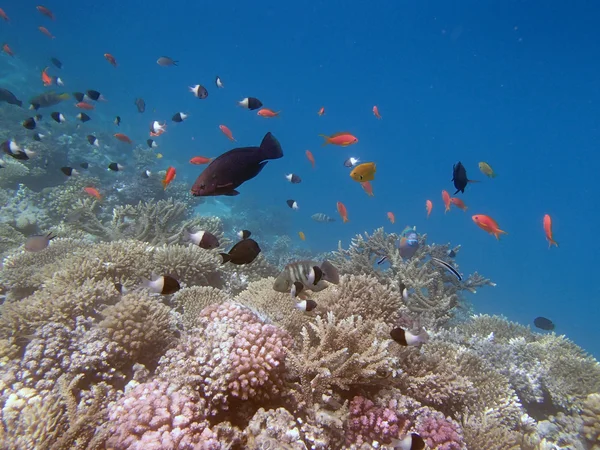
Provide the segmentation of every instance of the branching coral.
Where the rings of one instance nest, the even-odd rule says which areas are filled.
[[[306,408],[312,406],[313,402],[320,401],[323,394],[332,387],[346,390],[353,384],[373,384],[380,378],[386,375],[388,366],[393,359],[388,352],[388,346],[393,342],[386,337],[388,328],[382,324],[370,321],[363,321],[360,316],[351,316],[339,321],[332,313],[328,313],[326,318],[317,317],[314,323],[310,323],[302,329],[301,336],[302,340],[298,349],[289,353],[288,360],[295,376],[299,382],[297,397],[300,406]]]
[[[182,289],[173,296],[173,302],[176,307],[183,310],[182,321],[187,331],[190,330],[198,325],[201,311],[206,307],[213,304],[222,304],[230,299],[223,291],[212,287],[196,286]]]

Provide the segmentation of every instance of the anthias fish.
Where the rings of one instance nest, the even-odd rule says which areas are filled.
[[[194,196],[216,196],[221,195],[234,196],[240,193],[235,189],[245,182],[257,176],[269,160],[276,159],[283,157],[283,153],[280,145],[276,138],[269,132],[264,137],[259,147],[246,147],[233,149],[221,155],[212,161],[200,175],[192,187],[191,191]]]

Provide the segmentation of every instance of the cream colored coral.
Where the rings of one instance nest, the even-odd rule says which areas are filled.
[[[596,450],[600,449],[600,393],[594,393],[589,395],[585,401],[584,401],[581,413],[584,423],[583,429],[583,433],[588,443],[592,446],[592,450]]]
[[[183,309],[183,315],[182,320],[184,325],[188,330],[198,325],[199,315],[202,310],[207,306],[213,304],[218,304],[226,302],[230,298],[222,291],[213,287],[201,286],[195,286],[182,289],[173,296],[173,303],[179,308]]]

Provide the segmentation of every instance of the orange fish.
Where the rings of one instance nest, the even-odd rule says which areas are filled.
[[[4,52],[10,56],[13,56],[14,58],[14,54],[12,50],[9,46],[9,45],[5,43],[2,47],[3,52]]]
[[[104,56],[107,61],[115,67],[117,67],[117,63],[115,57],[109,53],[105,53]]]
[[[431,200],[426,200],[426,205],[427,217],[428,219],[430,215],[432,210],[433,204]]]
[[[305,241],[306,238],[305,235],[301,230],[298,234],[301,240],[304,241]]]
[[[450,197],[450,202],[461,210],[465,211],[469,208],[465,205],[464,201],[458,198],[452,197],[451,199]]]
[[[543,227],[545,232],[546,238],[548,240],[549,246],[548,245],[549,249],[552,245],[559,246],[557,242],[553,240],[552,225],[552,220],[550,215],[546,214],[545,213],[543,220]]]
[[[201,156],[198,156],[191,158],[189,162],[192,164],[197,165],[207,164],[213,160],[213,158],[209,158]]]
[[[3,9],[1,7],[0,10],[0,18],[4,19],[6,21],[10,21],[9,17],[7,15]]]
[[[442,197],[445,207],[445,213],[450,210],[451,199],[449,193],[445,190],[443,190],[442,193]]]
[[[86,102],[78,102],[80,103],[76,103],[75,106],[80,109],[88,110],[92,110],[94,109],[94,105],[91,104]]]
[[[52,39],[55,39],[55,35],[54,37],[46,27],[41,26],[37,28],[40,29],[38,30],[47,36]]]
[[[219,127],[223,134],[230,140],[235,142],[236,140],[233,136],[231,131],[227,126],[223,125],[219,125]]]
[[[364,191],[370,196],[374,196],[373,189],[372,185],[371,185],[370,181],[366,181],[360,183]]]
[[[315,160],[313,155],[311,151],[307,149],[305,153],[307,158],[310,162],[313,168],[315,168]]]
[[[380,114],[377,106],[373,106],[373,110],[372,108],[373,113],[377,119],[381,119],[382,118]]]
[[[472,219],[480,228],[489,233],[493,235],[498,239],[500,234],[508,234],[506,231],[500,230],[498,225],[496,221],[490,217],[486,215],[473,215]]]
[[[280,113],[280,111],[276,112],[268,108],[261,108],[257,113],[259,116],[267,118],[272,118],[278,116]]]
[[[318,112],[318,115],[321,116],[325,114],[325,107],[321,107]]]
[[[342,218],[344,223],[348,222],[349,220],[347,216],[347,211],[345,205],[341,202],[338,201],[337,204],[337,210],[340,215]]]
[[[133,143],[131,139],[126,135],[122,133],[118,133],[114,134],[114,137],[120,141],[126,143],[131,144]]]
[[[341,132],[328,136],[322,134],[318,135],[324,138],[323,146],[330,144],[342,146],[348,146],[354,144],[358,142],[357,138],[351,134],[347,132]]]
[[[85,187],[84,190],[85,192],[91,196],[92,196],[99,200],[102,200],[102,196],[101,195],[97,189],[93,187]]]
[[[44,85],[45,86],[49,86],[53,84],[52,76],[51,78],[47,73],[47,69],[48,71],[49,67],[45,67],[41,74],[41,78]]]
[[[395,222],[395,217],[393,213],[394,212],[388,212],[387,215],[388,218],[393,225]]]
[[[52,20],[55,20],[55,18],[52,12],[47,8],[43,6],[39,5],[40,6],[36,6],[36,9],[42,14],[46,16]]]
[[[176,174],[176,170],[174,167],[170,166],[167,170],[165,177],[161,182],[163,186],[163,187],[165,191],[167,187],[175,178]]]

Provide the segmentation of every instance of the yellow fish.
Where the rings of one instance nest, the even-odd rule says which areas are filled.
[[[157,153],[156,157],[158,158],[156,159],[160,159],[164,156],[160,153]]]
[[[479,162],[478,166],[479,166],[480,171],[485,175],[491,178],[495,178],[496,176],[495,172],[493,170],[489,164],[485,162]]]
[[[305,241],[306,237],[305,239],[305,235],[301,230],[298,234],[301,240],[304,241]]]
[[[372,162],[367,162],[369,163],[364,163],[357,166],[351,171],[350,176],[354,181],[360,182],[373,181],[376,170],[376,164]]]

